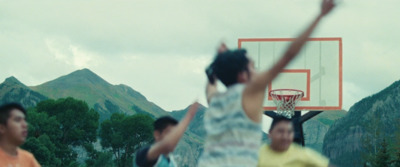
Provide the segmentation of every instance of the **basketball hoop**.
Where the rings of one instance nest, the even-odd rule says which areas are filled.
[[[277,113],[288,118],[291,118],[294,114],[295,107],[297,102],[304,96],[304,92],[300,90],[292,89],[277,89],[269,91],[269,94],[272,98],[277,107]]]

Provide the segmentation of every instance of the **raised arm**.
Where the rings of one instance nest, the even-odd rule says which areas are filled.
[[[271,83],[272,81],[284,68],[299,52],[311,34],[322,18],[324,16],[330,12],[334,8],[335,4],[334,5],[334,0],[323,0],[320,13],[307,28],[303,33],[294,40],[281,58],[272,68],[267,71],[262,72],[253,78],[246,88],[243,95],[243,102],[245,110],[249,110],[251,112],[260,112],[254,110],[260,110],[263,102],[267,85]],[[255,115],[249,117],[257,117],[258,113]],[[260,119],[259,117],[255,119]]]
[[[208,79],[206,87],[206,94],[207,102],[210,103],[211,99],[214,95],[218,93],[217,86],[217,79],[215,75],[212,67],[213,65],[211,64],[206,70],[206,74]],[[218,49],[218,53],[221,53],[227,51],[228,49],[225,43],[221,43],[220,47]]]
[[[166,154],[172,152],[175,148],[183,135],[186,129],[195,115],[198,109],[199,103],[195,102],[195,103],[191,105],[189,109],[184,118],[180,121],[178,125],[171,130],[171,132],[166,135],[161,141],[156,143],[152,145],[147,154],[147,158],[149,161],[153,160],[157,160],[158,157],[162,154]]]

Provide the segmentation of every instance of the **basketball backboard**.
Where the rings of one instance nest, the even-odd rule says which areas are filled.
[[[310,38],[305,45],[299,54],[279,75],[267,88],[267,92],[274,89],[297,89],[304,92],[304,96],[297,104],[295,110],[323,111],[328,110],[342,110],[342,38]],[[266,70],[272,67],[281,57],[288,46],[295,39],[289,38],[259,38],[255,39],[238,39],[238,47],[246,49],[249,55],[255,63],[255,67],[259,70]],[[267,97],[265,98],[264,105],[264,110],[276,110],[276,106],[270,96],[266,93]]]

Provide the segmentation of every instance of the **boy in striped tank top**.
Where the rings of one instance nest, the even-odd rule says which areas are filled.
[[[300,36],[294,41],[293,41],[280,60],[269,70],[258,73],[255,72],[253,61],[249,59],[244,49],[228,50],[225,44],[222,44],[218,50],[218,53],[211,65],[207,68],[206,73],[209,81],[206,88],[206,94],[209,108],[204,117],[204,123],[207,134],[203,153],[199,160],[199,167],[242,167],[246,166],[253,167],[257,166],[258,158],[258,151],[261,145],[262,131],[261,132],[262,108],[267,86],[299,52],[321,19],[335,6],[332,0],[323,0],[320,14],[316,18]],[[221,81],[228,89],[224,92],[218,92],[216,82],[217,80]]]

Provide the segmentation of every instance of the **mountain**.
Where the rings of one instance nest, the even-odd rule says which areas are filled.
[[[339,110],[335,111],[325,111],[321,113],[313,118],[307,121],[303,124],[303,128],[305,137],[305,142],[306,146],[312,148],[317,151],[322,153],[322,151],[323,141],[326,134],[331,125],[333,125],[336,120],[340,118],[341,118],[347,114],[347,112],[343,110]]]
[[[37,92],[33,91],[28,87],[23,84],[17,79],[14,77],[8,77],[4,82],[0,84],[0,104],[12,102],[17,102],[24,106],[26,108],[32,107],[36,105],[39,102],[48,98]]]
[[[91,106],[100,113],[100,120],[103,120],[109,117],[113,112],[121,112],[129,114],[140,113],[147,113],[154,117],[158,117],[164,115],[168,115],[168,113],[158,106],[153,103],[148,101],[143,95],[128,86],[120,84],[121,85],[112,85],[88,69],[82,69],[37,86],[30,87],[31,89],[40,93],[50,98],[56,99],[61,98],[72,97],[86,101]]]
[[[113,112],[121,112],[129,114],[134,114],[138,113],[147,114],[155,118],[170,114],[155,104],[147,100],[143,95],[126,85],[112,85],[88,69],[82,69],[37,86],[28,87],[23,84],[13,77],[7,78],[0,86],[0,103],[13,102],[18,102],[27,107],[34,107],[38,102],[50,98],[54,99],[70,97],[86,101],[90,107],[99,112],[101,120],[107,119]],[[203,140],[197,134],[192,132],[189,129],[179,143],[175,151],[177,162],[183,166],[190,166],[197,163],[197,159],[202,151]]]
[[[145,96],[125,85],[112,85],[88,69],[82,69],[60,77],[48,82],[36,86],[28,87],[23,84],[13,77],[7,78],[0,86],[0,102],[9,102],[14,101],[22,103],[26,107],[30,107],[34,106],[41,101],[50,98],[54,99],[70,97],[86,101],[90,107],[99,112],[102,120],[106,119],[114,112],[121,112],[129,114],[143,113],[148,114],[155,118],[164,115],[170,115],[179,120],[183,118],[187,111],[188,107],[182,110],[167,112],[155,104],[147,100]],[[179,164],[183,166],[191,166],[196,163],[203,150],[205,131],[203,121],[206,107],[200,105],[200,110],[192,121],[184,136],[178,145],[174,153]],[[328,111],[320,114],[304,124],[304,129],[306,136],[306,144],[318,150],[322,147],[322,140],[328,128],[337,119],[345,114],[345,112],[332,112]],[[264,133],[263,140],[267,142],[268,138]]]
[[[400,81],[393,82],[393,84],[379,92],[371,96],[367,97],[356,103],[351,107],[347,115],[334,123],[329,129],[325,137],[323,145],[323,153],[329,157],[333,163],[339,166],[363,166],[362,154],[365,150],[363,148],[363,143],[366,138],[373,137],[378,131],[381,136],[392,138],[394,133],[399,130],[400,112]],[[378,139],[374,138],[372,139],[376,140]]]

